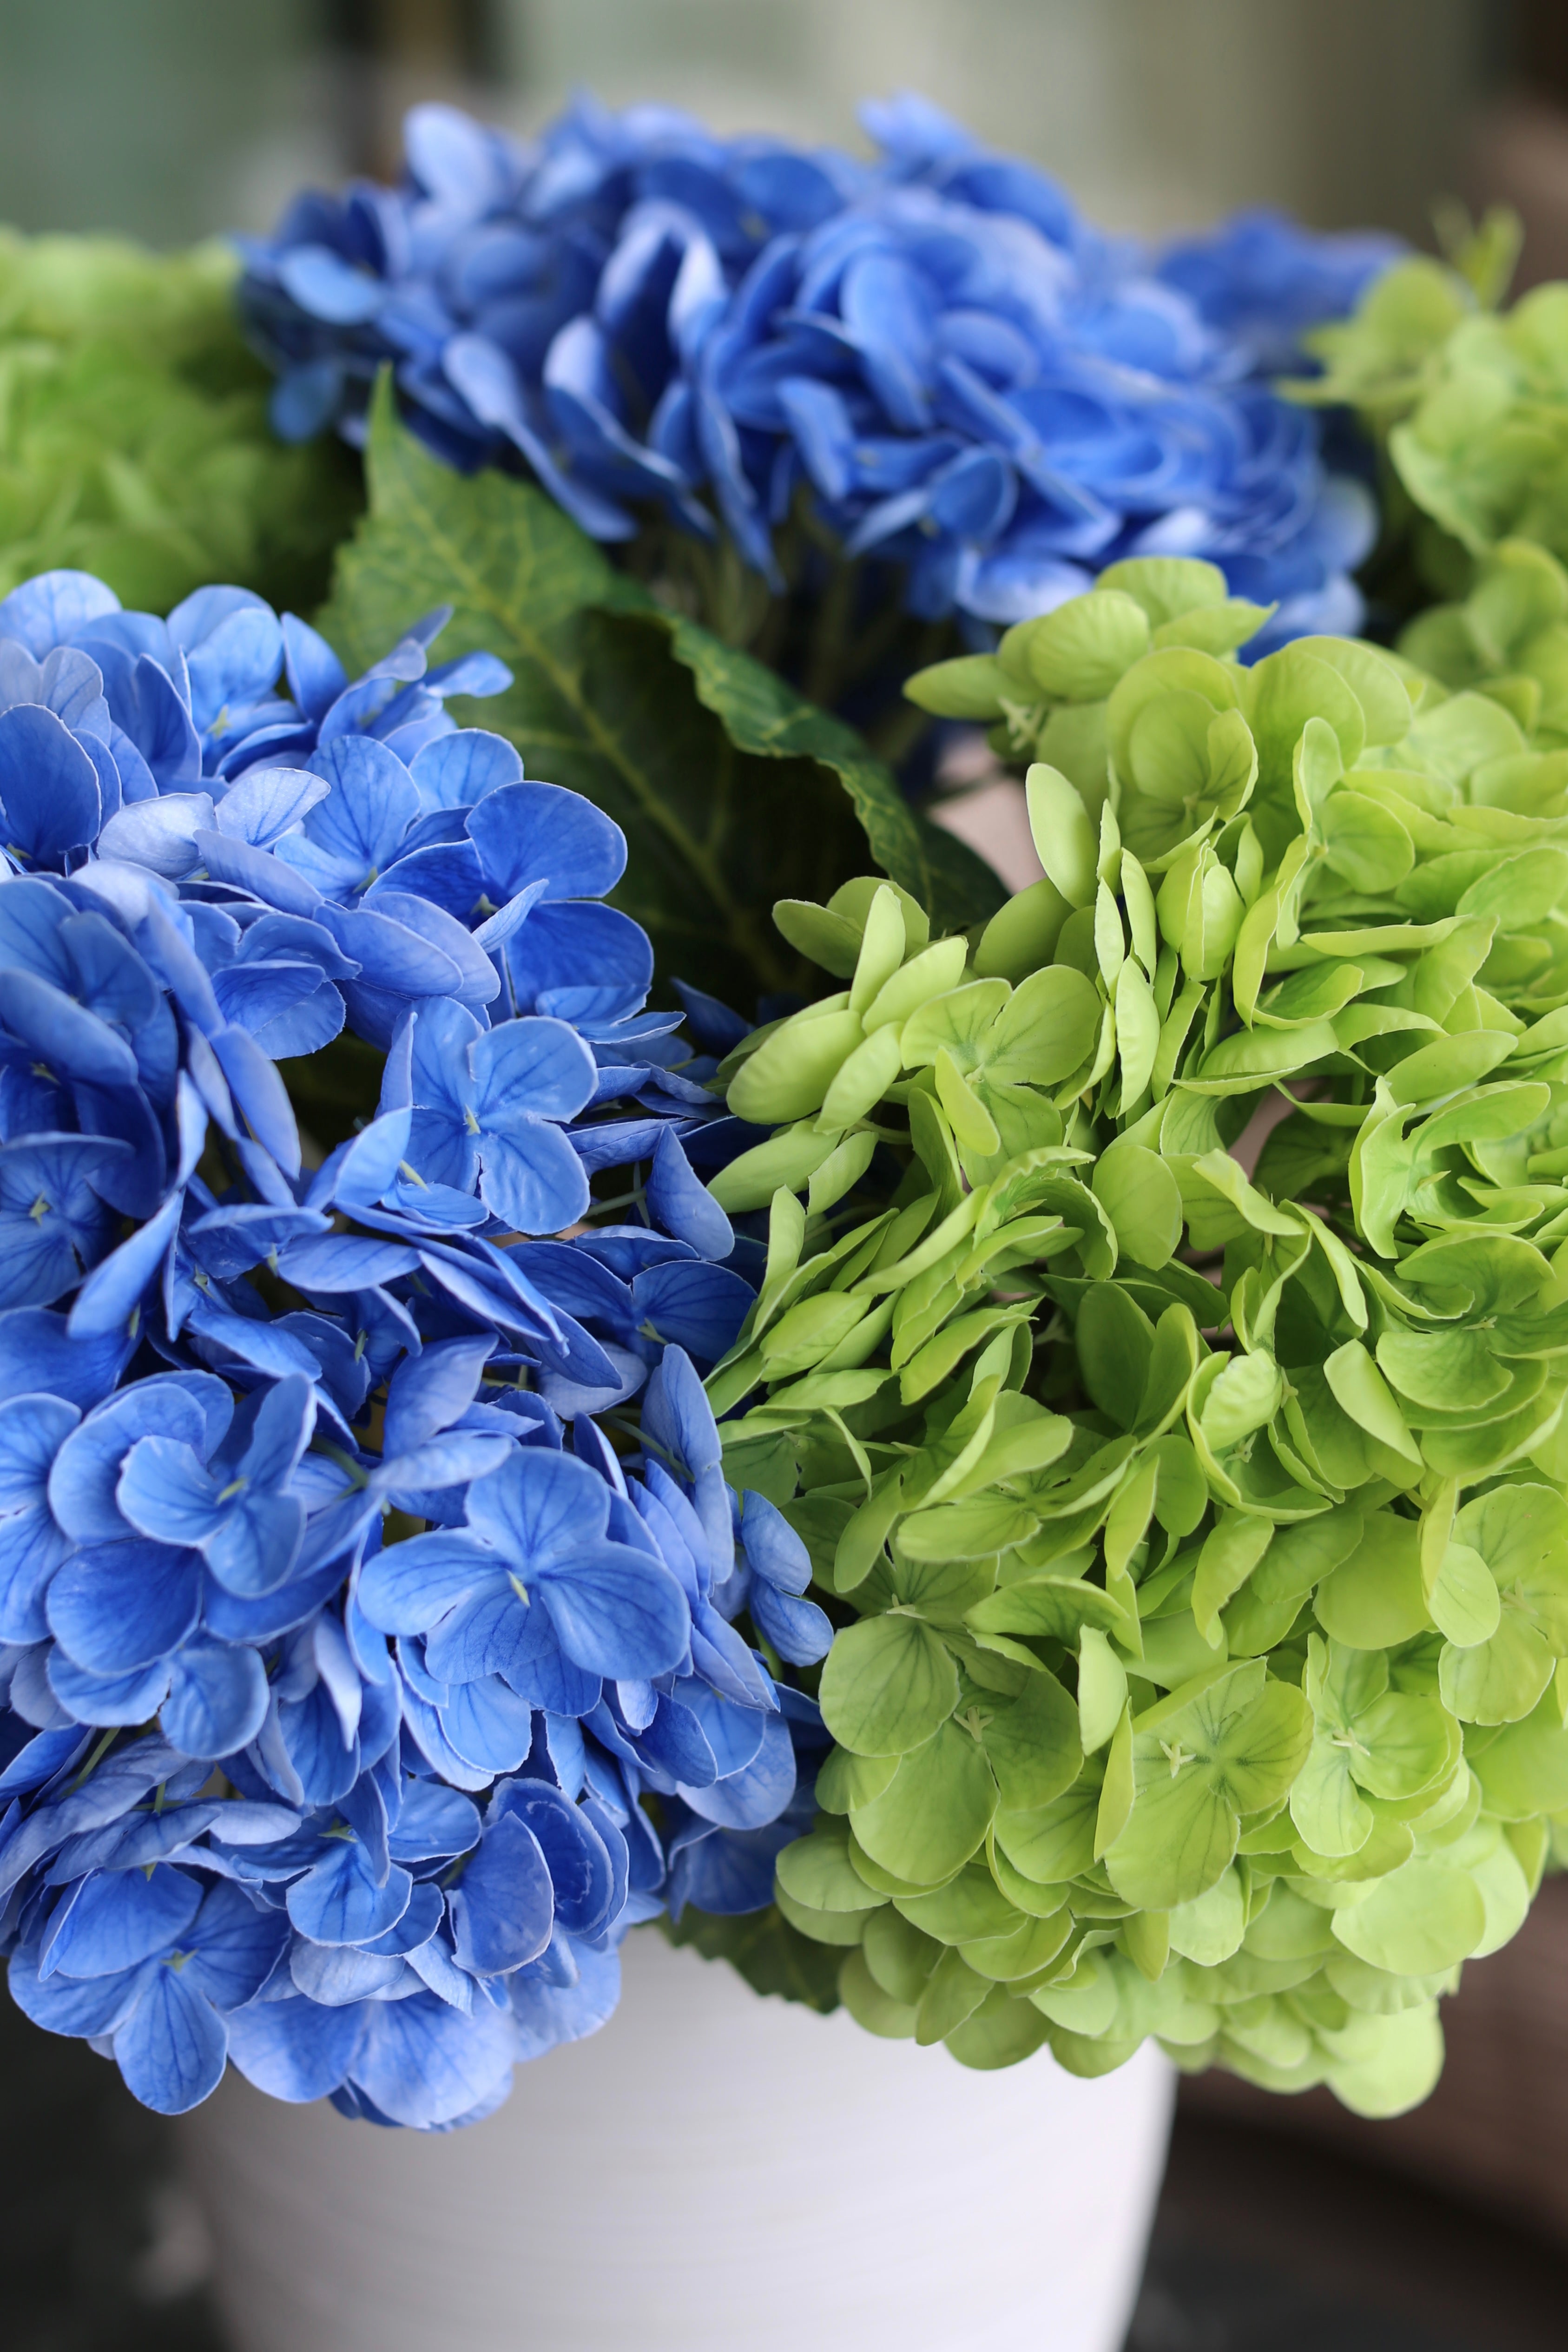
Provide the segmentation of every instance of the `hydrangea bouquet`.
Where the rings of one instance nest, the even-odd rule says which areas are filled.
[[[1104,564],[1143,551],[1204,556],[1222,564],[1234,591],[1277,605],[1256,652],[1308,629],[1356,627],[1362,608],[1350,575],[1373,538],[1373,509],[1361,483],[1326,469],[1315,421],[1266,382],[1312,321],[1342,314],[1396,248],[1385,238],[1314,238],[1263,215],[1159,257],[1094,231],[1045,173],[989,152],[927,102],[908,97],[864,110],[877,160],[763,139],[719,139],[688,117],[650,106],[615,115],[582,100],[526,147],[439,105],[413,110],[402,185],[300,196],[271,240],[248,242],[241,302],[257,346],[279,372],[273,415],[290,439],[332,425],[358,439],[377,369],[393,366],[405,415],[433,449],[464,470],[498,461],[526,469],[591,536],[614,545],[732,642],[752,643],[822,704],[867,711],[866,678],[932,652],[954,622],[975,643],[1084,589]]]
[[[321,629],[237,586],[200,586],[159,619],[83,570],[47,569],[0,599],[0,1931],[20,2006],[110,2056],[147,2105],[184,2112],[235,2066],[272,2095],[432,2131],[490,2113],[520,2062],[595,2030],[615,2007],[622,1939],[645,1921],[869,2029],[996,2068],[1047,2046],[1074,2073],[1105,2073],[1153,2037],[1176,2057],[1388,2114],[1426,2095],[1441,2063],[1440,1997],[1518,1928],[1568,1811],[1568,580],[1554,559],[1552,298],[1500,319],[1382,239],[1313,239],[1263,215],[1153,255],[1090,230],[1051,182],[910,99],[868,110],[876,158],[714,137],[682,115],[577,106],[527,148],[437,106],[410,116],[404,184],[303,198],[247,259],[240,298],[285,439],[363,443],[372,505]],[[909,712],[981,727],[1021,767],[1044,877],[999,909],[830,707],[878,710],[921,649]],[[1313,400],[1384,425],[1407,488],[1469,555],[1393,653],[1356,640],[1372,496],[1328,463]],[[1298,399],[1268,381],[1308,352],[1327,371]],[[844,877],[857,821],[887,874]],[[545,742],[581,793],[524,772]]]
[[[499,2103],[515,2062],[593,2029],[615,2005],[620,1937],[671,1899],[721,1912],[766,1902],[773,1852],[799,1827],[796,1754],[820,1741],[816,1709],[791,1675],[829,1646],[803,1545],[768,1500],[731,1489],[700,1373],[725,1352],[752,1301],[728,1221],[694,1173],[734,1147],[679,1014],[646,1009],[653,957],[640,927],[602,902],[625,863],[618,829],[577,794],[528,780],[510,742],[453,723],[447,698],[494,693],[507,673],[488,655],[431,665],[437,611],[353,682],[316,632],[239,589],[206,589],[157,621],[81,573],[51,573],[0,603],[0,1880],[12,1994],[41,2025],[92,2040],[147,2105],[176,2113],[208,2095],[229,2059],[270,2093],[437,2128]],[[353,1132],[327,1152],[299,1129],[285,1077],[354,1042],[380,1081]],[[690,1014],[710,1046],[739,1029],[700,997]]]

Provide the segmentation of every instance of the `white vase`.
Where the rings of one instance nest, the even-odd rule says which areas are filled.
[[[733,1973],[641,1930],[628,1940],[622,2005],[600,2034],[519,2068],[510,2101],[489,2120],[446,2137],[386,2130],[264,2097],[235,2074],[182,2125],[188,2175],[215,2237],[216,2294],[236,2352],[1117,2352],[1131,2309],[1167,2146],[1173,2091],[1171,2070],[1152,2044],[1119,2073],[1094,2082],[1069,2077],[1045,2053],[994,2074],[963,2070],[943,2052],[872,2038],[841,2011],[828,2018],[752,1992]]]

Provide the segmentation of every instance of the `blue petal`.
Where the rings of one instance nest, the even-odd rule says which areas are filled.
[[[448,1899],[458,1963],[479,1976],[504,1973],[538,1957],[548,1946],[554,1924],[552,1874],[539,1843],[522,1818],[509,1811],[491,1822],[477,1852],[469,1857]]]
[[[236,1754],[257,1736],[267,1715],[268,1692],[265,1670],[255,1650],[215,1644],[187,1645],[174,1660],[169,1696],[163,1703],[159,1721],[165,1737],[186,1756],[212,1760]]]
[[[405,1864],[452,1858],[477,1844],[482,1829],[478,1810],[467,1797],[430,1781],[411,1780],[405,1783],[398,1818],[389,1835],[392,1857]]]
[[[199,1990],[171,1966],[160,1966],[152,1972],[132,2011],[113,2035],[114,2056],[125,2083],[143,2105],[166,2116],[185,2113],[209,2096],[224,2075],[228,2038],[224,2024]]]
[[[197,1546],[222,1522],[216,1482],[188,1443],[153,1435],[137,1440],[127,1455],[115,1493],[121,1515],[141,1534],[168,1544]]]
[[[58,1645],[52,1646],[47,1662],[47,1685],[60,1705],[76,1721],[107,1727],[142,1725],[156,1713],[168,1686],[170,1670],[166,1660],[157,1662],[148,1668],[119,1675],[98,1675],[77,1667]]]
[[[468,2112],[507,2081],[516,2053],[510,2013],[477,2000],[471,2016],[464,2016],[426,1991],[405,2000],[372,2003],[352,2078],[383,2114],[397,2123],[428,2129]]]
[[[632,1287],[637,1329],[668,1345],[676,1344],[696,1359],[712,1365],[729,1350],[756,1299],[751,1286],[727,1267],[678,1260],[638,1275]]]
[[[490,1675],[455,1685],[440,1711],[441,1727],[453,1750],[467,1762],[489,1775],[515,1769],[525,1760],[531,1745],[531,1706],[498,1675]]]
[[[113,2031],[139,1995],[140,1979],[135,1971],[97,1979],[73,1979],[58,1974],[39,1978],[37,1951],[17,1950],[9,1960],[8,1981],[11,1995],[25,2015],[46,2031],[70,2036],[98,2036]]]
[[[51,1629],[69,1657],[89,1673],[109,1675],[126,1675],[171,1654],[195,1628],[201,1608],[202,1570],[199,1554],[139,1538],[82,1551],[66,1564],[51,1585],[46,1607]]]
[[[527,1825],[549,1864],[556,1925],[571,1935],[595,1936],[606,1925],[615,1889],[615,1874],[609,1853],[585,1811],[561,1790],[543,1780],[526,1779],[510,1781],[498,1789],[491,1809],[492,1824],[502,1815],[515,1815]]]
[[[546,880],[552,899],[596,898],[605,896],[620,879],[626,864],[626,841],[620,827],[580,794],[548,783],[517,782],[491,792],[472,809],[467,829],[507,898],[537,880]]]
[[[480,1036],[472,1045],[470,1059],[477,1085],[476,1111],[486,1132],[508,1132],[518,1116],[566,1120],[582,1109],[594,1092],[595,1071],[592,1052],[568,1024],[539,1016],[510,1021]]]
[[[16,639],[40,662],[55,646],[65,644],[94,620],[121,611],[120,599],[96,576],[79,570],[57,569],[37,574],[0,600],[0,636]]]
[[[646,994],[654,975],[651,940],[639,924],[616,908],[590,901],[537,905],[500,952],[511,1000],[518,1010],[527,1012],[544,991],[578,984],[586,971],[604,983],[616,983],[638,1003]]]
[[[680,1787],[679,1794],[697,1814],[723,1827],[742,1830],[761,1829],[781,1813],[795,1793],[796,1780],[795,1752],[787,1727],[781,1717],[769,1716],[758,1756],[750,1766],[709,1788]]]
[[[113,1339],[134,1334],[140,1304],[161,1269],[179,1223],[184,1202],[183,1193],[172,1193],[160,1211],[96,1266],[79,1290],[70,1310],[68,1328],[72,1339]]]
[[[45,1936],[43,1967],[73,1978],[101,1978],[132,1968],[176,1943],[195,1917],[202,1900],[203,1885],[194,1874],[160,1863],[150,1871],[96,1871],[82,1880]]]
[[[241,2074],[268,2096],[303,2105],[321,2098],[338,2087],[355,2063],[363,2034],[366,2012],[359,2007],[327,2007],[299,1994],[291,1999],[270,2000],[237,2011],[228,2019],[229,2055]]]
[[[218,1029],[210,1040],[234,1098],[251,1132],[287,1175],[298,1176],[301,1166],[300,1144],[291,1105],[277,1069],[245,1029],[231,1024]]]
[[[529,2059],[599,2030],[614,2012],[620,1996],[620,1961],[618,1950],[599,1953],[585,1948],[577,1954],[580,1972],[577,1984],[568,1988],[552,1987],[535,1978],[515,1977],[510,1980],[510,1992],[521,2057]]]
[[[286,675],[291,698],[309,719],[320,719],[348,683],[342,666],[326,640],[293,614],[284,614],[281,624],[285,650]]]
[[[14,1397],[0,1407],[0,1512],[26,1511],[42,1502],[57,1454],[82,1416],[60,1397]]]
[[[646,1187],[647,1202],[654,1218],[666,1232],[692,1244],[702,1257],[715,1262],[728,1257],[733,1246],[733,1232],[728,1218],[693,1171],[676,1133],[667,1129],[657,1147]]]
[[[566,1563],[553,1564],[541,1587],[566,1655],[588,1672],[612,1677],[652,1678],[679,1665],[688,1651],[690,1627],[685,1597],[675,1578],[640,1551],[618,1543],[583,1544]]]
[[[292,300],[311,317],[332,325],[360,325],[374,318],[385,301],[387,290],[384,281],[352,266],[324,245],[303,245],[283,254],[277,266],[279,281]]]
[[[289,1889],[286,1906],[294,1927],[316,1943],[331,1946],[359,1944],[383,1935],[401,1918],[410,1901],[413,1882],[406,1871],[395,1864],[383,1886],[375,1885],[364,1848],[355,1840],[340,1838],[324,1841],[323,1858]]]
[[[582,1161],[558,1127],[543,1119],[533,1119],[509,1113],[507,1132],[488,1134],[480,1148],[480,1193],[487,1205],[516,1234],[550,1234],[561,1232],[585,1214],[590,1198],[588,1181]],[[521,1024],[509,1024],[501,1034]]]
[[[4,811],[7,844],[35,861],[53,865],[70,851],[95,842],[102,818],[101,797],[94,762],[58,717],[38,704],[20,704],[0,712],[0,804]]]
[[[103,1088],[135,1088],[140,1080],[134,1052],[119,1034],[89,1009],[74,1002],[65,992],[26,971],[12,970],[5,974],[4,1026],[56,1075]]]
[[[359,877],[354,887],[363,887],[391,861],[406,831],[420,813],[420,797],[416,783],[403,762],[378,742],[366,736],[345,735],[314,753],[310,769],[331,785],[330,795],[305,816],[305,837]],[[279,855],[290,857],[296,845],[292,840],[280,845]]]
[[[545,1569],[567,1564],[584,1547],[602,1537],[609,1509],[609,1489],[584,1465],[564,1455],[531,1449],[521,1452],[471,1490],[467,1505],[468,1524],[477,1536],[492,1543],[502,1565],[514,1565],[527,1580]]]
[[[260,1909],[235,1885],[222,1882],[208,1888],[195,1918],[182,1938],[189,1956],[184,1974],[223,2012],[253,2000],[267,1980],[289,1939],[287,1921],[277,1910]],[[235,1811],[232,1802],[224,1811]]]
[[[436,1531],[391,1545],[373,1558],[362,1570],[358,1587],[358,1602],[371,1623],[383,1633],[405,1634],[424,1632],[476,1586],[494,1575],[497,1564],[494,1553],[464,1533]]]
[[[291,1244],[279,1255],[277,1265],[283,1278],[307,1293],[353,1293],[378,1287],[416,1270],[420,1262],[419,1252],[402,1242],[345,1234],[330,1234],[305,1238]]]
[[[67,1533],[79,1543],[112,1543],[132,1532],[115,1500],[117,1484],[128,1450],[143,1434],[172,1438],[205,1454],[221,1439],[233,1413],[232,1398],[223,1383],[205,1372],[187,1372],[141,1381],[100,1406],[66,1437],[49,1474],[49,1503],[55,1516]]]
[[[749,1490],[744,1493],[740,1531],[747,1559],[757,1576],[788,1594],[797,1596],[806,1592],[812,1575],[810,1557],[805,1543],[776,1507],[765,1497]]]
[[[757,1630],[787,1662],[799,1665],[814,1664],[826,1657],[832,1644],[833,1626],[824,1612],[814,1602],[793,1596],[759,1578],[753,1578],[747,1604]]]
[[[411,771],[425,807],[438,809],[470,809],[495,790],[522,780],[522,761],[514,746],[503,737],[478,729],[465,729],[428,744],[411,762]]]
[[[474,1399],[487,1358],[494,1351],[495,1341],[488,1335],[428,1344],[418,1356],[405,1358],[389,1382],[384,1424],[384,1449],[388,1459],[405,1454],[459,1418]]]

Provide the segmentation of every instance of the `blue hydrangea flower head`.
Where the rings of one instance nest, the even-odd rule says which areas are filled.
[[[581,100],[530,145],[519,145],[444,107],[417,107],[407,120],[403,184],[300,197],[270,241],[247,240],[241,301],[254,341],[280,373],[274,414],[280,432],[300,437],[331,425],[359,439],[376,370],[392,365],[408,421],[439,454],[464,469],[496,461],[526,470],[595,538],[626,541],[653,517],[701,540],[721,530],[776,593],[794,576],[787,526],[804,511],[816,543],[896,566],[910,613],[984,635],[1080,593],[1107,563],[1140,553],[1196,554],[1225,565],[1237,591],[1279,605],[1272,639],[1352,625],[1359,607],[1349,573],[1370,544],[1373,514],[1363,490],[1326,471],[1316,421],[1282,403],[1265,380],[1311,322],[1343,312],[1394,249],[1384,239],[1318,237],[1271,216],[1247,215],[1161,257],[1093,231],[1056,183],[1029,163],[994,154],[926,101],[907,96],[864,109],[874,160],[763,139],[719,139],[688,116],[649,106],[616,115]]]
[[[652,954],[641,928],[603,902],[626,865],[619,829],[575,794],[531,779],[499,734],[456,728],[445,701],[508,682],[490,656],[432,663],[437,612],[355,681],[312,630],[236,589],[205,589],[164,620],[128,612],[85,574],[52,573],[0,604],[0,1926],[14,1998],[47,2030],[89,2038],[149,2106],[179,2113],[209,2095],[230,2060],[274,2096],[333,2099],[347,2115],[436,2130],[490,2111],[520,2062],[602,2024],[616,2000],[620,1939],[670,1902],[676,1844],[694,1822],[764,1843],[809,1800],[787,1709],[815,1711],[780,1678],[828,1647],[797,1541],[727,1488],[699,1373],[728,1351],[753,1299],[733,1230],[693,1171],[728,1124],[676,1014],[647,1008]],[[344,1037],[383,1057],[379,1096],[330,1151],[300,1129],[284,1073]],[[591,1416],[612,1413],[625,1451],[643,1398],[679,1441],[667,1464],[618,1452]],[[604,1172],[629,1171],[630,1222],[591,1223]]]

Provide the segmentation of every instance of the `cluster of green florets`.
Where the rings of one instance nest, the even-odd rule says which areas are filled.
[[[1518,251],[1518,224],[1500,215],[1456,251],[1454,265],[1415,256],[1374,279],[1351,318],[1319,328],[1304,341],[1322,372],[1286,388],[1309,404],[1351,407],[1387,456],[1383,501],[1385,539],[1408,534],[1424,590],[1449,593],[1467,583],[1469,565],[1511,538],[1533,541],[1568,562],[1568,284],[1540,285],[1507,310],[1497,308]]]
[[[1121,564],[1091,593],[913,684],[925,708],[992,723],[1021,752],[1043,879],[973,937],[931,941],[922,912],[890,883],[852,883],[826,908],[782,907],[780,927],[845,987],[742,1044],[724,1070],[732,1110],[775,1131],[715,1183],[728,1209],[770,1208],[766,1282],[736,1348],[711,1378],[731,1481],[772,1495],[805,1538],[840,1629],[820,1682],[833,1751],[817,1781],[818,1822],[778,1861],[778,1906],[795,1929],[844,1951],[840,1995],[864,2025],[999,2066],[1046,2044],[1077,2073],[1111,2069],[1152,2034],[1187,2068],[1218,2062],[1278,2090],[1327,2081],[1350,2105],[1386,2114],[1423,2097],[1442,2063],[1437,1998],[1522,1922],[1568,1789],[1568,766],[1523,654],[1568,611],[1535,555],[1501,563],[1445,628],[1468,647],[1461,690],[1360,642],[1305,640],[1245,669],[1233,654],[1259,619],[1203,563]],[[1234,1147],[1276,1117],[1250,1177]]]
[[[58,236],[29,238],[0,231],[0,594],[39,572],[60,567],[91,572],[131,605],[164,609],[213,580],[247,585],[277,604],[310,608],[325,594],[332,554],[363,504],[356,459],[340,446],[284,447],[273,436],[268,418],[268,375],[246,347],[233,305],[238,258],[217,241],[185,253],[158,255],[120,239]]]

